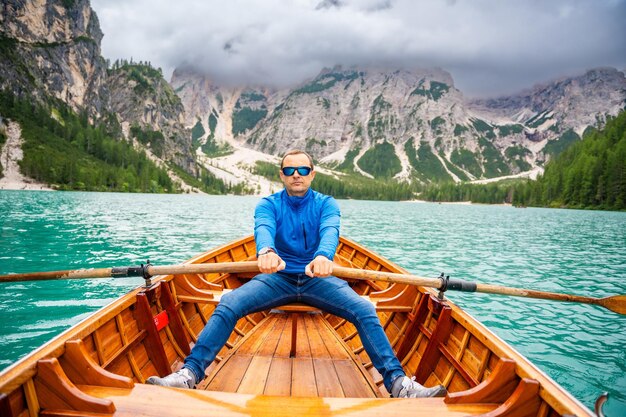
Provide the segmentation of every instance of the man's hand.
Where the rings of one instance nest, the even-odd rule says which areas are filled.
[[[327,277],[331,275],[333,268],[333,262],[324,256],[319,255],[310,263],[306,266],[305,270],[305,274],[310,277]]]
[[[286,266],[285,262],[281,259],[279,255],[274,252],[266,252],[268,253],[259,256],[257,261],[258,267],[261,273],[267,273],[265,274],[274,273],[283,270]]]

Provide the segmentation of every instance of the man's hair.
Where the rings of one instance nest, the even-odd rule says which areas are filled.
[[[283,168],[284,161],[288,156],[293,155],[302,154],[306,156],[308,159],[312,170],[314,167],[314,165],[312,157],[306,152],[298,149],[293,149],[295,150],[291,150],[284,154],[283,158],[282,158],[280,167]]]

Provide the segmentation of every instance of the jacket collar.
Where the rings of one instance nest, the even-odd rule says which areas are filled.
[[[301,207],[312,198],[313,192],[310,187],[303,197],[298,196],[290,196],[285,189],[283,192],[283,198],[288,204],[292,208],[297,209]]]

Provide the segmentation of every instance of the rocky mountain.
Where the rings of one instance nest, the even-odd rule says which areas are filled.
[[[469,100],[456,88],[450,74],[440,68],[408,71],[337,67],[322,71],[316,78],[293,89],[278,91],[255,87],[223,88],[212,83],[207,78],[189,71],[176,71],[171,82],[185,105],[188,124],[202,124],[204,134],[198,139],[249,147],[265,153],[278,155],[291,148],[301,148],[311,152],[325,165],[343,171],[354,171],[366,176],[414,179],[423,182],[446,180],[471,180],[500,177],[538,171],[551,154],[557,153],[570,143],[580,139],[586,128],[601,126],[609,115],[613,116],[626,107],[626,79],[623,73],[613,69],[594,69],[580,76],[561,79],[513,96],[487,100]]]
[[[623,109],[626,95],[626,84],[624,73],[612,68],[596,68],[578,76],[564,78],[542,85],[538,85],[531,89],[515,95],[492,99],[474,100],[470,102],[471,107],[485,117],[495,120],[502,117],[525,125],[531,135],[535,133],[534,140],[554,137],[549,132],[561,133],[570,130],[574,131],[580,138],[588,127],[601,127],[605,122],[608,115],[614,116]]]
[[[216,85],[206,76],[190,70],[178,68],[173,73],[170,83],[184,104],[186,125],[192,128],[193,145],[199,162],[220,179],[231,184],[242,184],[253,187],[256,193],[266,195],[278,189],[279,185],[262,176],[254,173],[256,161],[276,163],[277,158],[270,154],[254,150],[241,139],[240,131],[246,132],[255,126],[258,121],[267,114],[268,99],[271,106],[282,101],[286,93],[268,89],[243,87],[227,88]]]
[[[86,0],[68,1],[57,1],[35,0],[29,1],[5,0],[0,5],[0,88],[10,90],[19,95],[28,95],[44,101],[46,97],[55,97],[65,102],[75,109],[87,109],[95,116],[101,115],[107,97],[106,80],[106,63],[100,53],[100,43],[103,36],[97,17]]]
[[[33,98],[40,102],[45,102],[50,98],[60,99],[77,112],[86,112],[92,121],[124,126],[125,139],[138,138],[140,144],[152,150],[162,160],[173,162],[192,174],[196,168],[191,145],[191,132],[183,126],[184,110],[179,99],[159,71],[144,63],[121,65],[109,70],[107,63],[101,55],[100,45],[103,35],[96,15],[91,8],[88,0],[5,0],[0,5],[0,89],[11,91],[17,96]]]
[[[112,113],[118,116],[125,137],[132,137],[150,149],[159,158],[172,161],[189,172],[195,173],[195,160],[191,143],[191,131],[184,126],[184,108],[180,99],[169,84],[164,79],[160,69],[154,69],[148,64],[121,63],[116,62],[108,72],[107,84],[110,94],[107,108]]]

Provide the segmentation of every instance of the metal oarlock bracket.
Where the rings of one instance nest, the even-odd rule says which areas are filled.
[[[445,277],[443,271],[438,278],[440,279],[441,283],[438,294],[438,298],[441,300],[444,300],[444,294],[448,287],[450,276],[448,275],[446,276]]]
[[[145,287],[148,288],[152,286],[152,279],[151,281],[152,276],[153,275],[149,274],[148,269],[152,265],[148,259],[146,263],[147,264],[141,264],[141,272],[143,277],[145,281]]]

